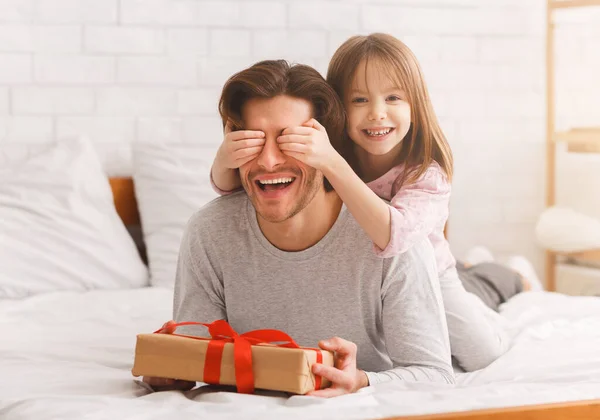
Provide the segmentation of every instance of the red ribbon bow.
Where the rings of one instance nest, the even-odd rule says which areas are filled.
[[[203,382],[211,384],[220,384],[220,378],[222,353],[226,343],[234,343],[234,364],[237,390],[241,393],[254,393],[254,377],[252,367],[252,357],[251,346],[265,343],[284,348],[302,348],[287,334],[279,330],[271,329],[253,330],[239,335],[225,320],[218,320],[211,323],[185,322],[171,324],[156,331],[153,333],[172,332],[179,326],[200,325],[207,327],[211,338],[209,342],[205,358]],[[320,349],[310,348],[303,348],[317,351],[317,363],[322,363],[322,353]],[[321,389],[321,377],[315,375],[315,389]],[[174,334],[174,335],[203,340],[208,338]]]

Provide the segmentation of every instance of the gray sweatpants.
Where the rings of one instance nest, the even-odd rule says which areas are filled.
[[[516,273],[507,268],[494,263],[486,263],[467,268],[463,264],[458,263],[457,271],[453,271],[440,279],[440,283],[448,326],[451,349],[454,359],[463,370],[470,371],[481,369],[487,366],[507,351],[510,345],[510,340],[505,321],[497,312],[499,305],[511,296],[518,292],[521,281]]]
[[[491,262],[481,263],[467,268],[463,262],[457,262],[456,266],[459,277],[466,291],[473,293],[477,296],[489,307],[498,312],[499,306],[515,295],[524,291],[520,274],[509,268],[499,264]]]

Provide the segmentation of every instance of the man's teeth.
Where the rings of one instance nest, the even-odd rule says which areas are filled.
[[[272,184],[291,183],[293,180],[293,178],[281,178],[277,179],[265,180],[260,180],[259,182],[264,185],[267,184]]]
[[[391,130],[391,128],[385,128],[387,129],[379,130],[371,130],[367,129],[366,131],[368,135],[373,136],[382,136],[388,134]]]

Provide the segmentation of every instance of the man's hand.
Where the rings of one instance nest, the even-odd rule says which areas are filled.
[[[225,136],[223,141],[217,152],[216,162],[219,167],[230,169],[236,169],[255,158],[260,154],[265,143],[265,134],[261,131],[254,131],[248,130],[232,131],[232,126],[230,120],[226,124],[224,132]]]
[[[155,391],[166,391],[175,390],[186,391],[192,389],[196,384],[196,382],[181,380],[163,378],[149,377],[143,377],[143,382],[147,384]]]
[[[327,398],[339,396],[344,394],[353,393],[360,389],[369,385],[366,373],[357,369],[356,364],[357,347],[355,343],[336,337],[319,342],[319,345],[322,349],[334,352],[334,368],[320,364],[313,364],[312,371],[315,375],[319,375],[331,381],[332,383],[331,387],[321,390],[310,391],[307,395]]]
[[[147,384],[155,391],[162,391],[177,390],[186,391],[192,389],[196,384],[196,382],[174,379],[151,377],[147,377],[143,377],[143,382]],[[159,333],[166,334],[172,334],[175,330],[174,323],[176,322],[171,320],[164,324],[163,323],[162,329],[165,330]]]
[[[318,170],[325,171],[333,166],[337,159],[341,158],[338,152],[333,148],[328,137],[326,130],[316,119],[312,119],[298,127],[286,128],[277,139],[280,150],[285,154],[298,160]]]

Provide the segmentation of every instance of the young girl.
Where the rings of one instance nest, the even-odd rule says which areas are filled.
[[[347,137],[344,150],[339,153],[333,149],[325,131],[320,125],[309,122],[303,126],[285,129],[277,140],[282,152],[321,171],[337,192],[349,210],[372,240],[377,254],[384,258],[405,252],[417,241],[427,237],[434,247],[453,355],[464,370],[471,371],[485,367],[507,350],[509,340],[498,315],[473,294],[466,292],[460,281],[449,245],[444,235],[444,227],[448,217],[453,162],[451,151],[434,113],[420,67],[415,57],[408,47],[394,37],[384,34],[374,34],[367,36],[354,36],[338,48],[329,65],[327,80],[342,99],[347,115]],[[241,186],[235,169],[259,155],[264,141],[263,133],[251,131],[230,131],[226,126],[226,135],[210,173],[215,186],[224,193]]]

